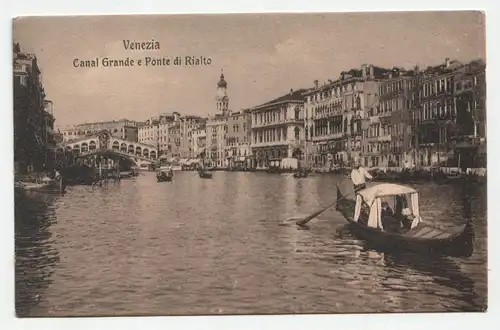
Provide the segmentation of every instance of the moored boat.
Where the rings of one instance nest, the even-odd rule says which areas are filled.
[[[62,180],[63,179],[57,179],[45,178],[36,182],[24,181],[16,181],[14,184],[15,189],[27,191],[46,191],[44,192],[53,191],[64,192],[66,187]]]
[[[354,235],[371,243],[377,247],[391,251],[407,251],[455,257],[468,258],[473,254],[474,249],[473,245],[474,235],[473,226],[470,217],[463,226],[448,230],[433,226],[423,221],[421,217],[418,203],[419,197],[418,192],[410,187],[385,183],[361,190],[356,195],[356,200],[346,198],[341,192],[337,184],[337,203],[336,208],[348,221],[350,230]],[[394,214],[388,205],[391,200],[396,205]]]

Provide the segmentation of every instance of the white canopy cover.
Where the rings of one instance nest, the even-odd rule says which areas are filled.
[[[370,209],[368,224],[369,227],[383,229],[381,218],[381,211],[382,197],[400,196],[405,197],[409,195],[411,203],[410,204],[411,208],[405,208],[402,210],[402,214],[408,216],[413,216],[413,220],[411,226],[411,228],[415,227],[418,223],[422,221],[419,211],[419,207],[418,192],[414,189],[410,187],[394,184],[384,183],[359,191],[356,197],[356,204],[354,217],[354,221],[358,221],[363,203],[365,203]]]

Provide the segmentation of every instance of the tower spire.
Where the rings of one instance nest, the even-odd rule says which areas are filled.
[[[221,73],[219,82],[217,84],[217,95],[216,100],[218,113],[225,115],[228,113],[228,105],[229,99],[227,95],[227,83],[224,78],[223,69],[221,69]]]

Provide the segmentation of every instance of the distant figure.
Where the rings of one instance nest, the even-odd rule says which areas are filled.
[[[381,209],[381,213],[382,217],[391,216],[391,217],[394,216],[393,210],[392,210],[387,202],[382,202]]]
[[[396,204],[395,217],[401,224],[403,228],[403,229],[407,230],[411,228],[411,224],[413,220],[412,212],[408,206],[408,203],[406,199],[402,196],[396,196]]]
[[[361,190],[366,188],[366,185],[365,178],[371,179],[373,178],[368,171],[358,163],[357,163],[351,172],[350,176],[354,186],[354,190],[356,193]]]
[[[401,231],[402,227],[402,225],[401,218],[399,217],[394,216],[393,210],[390,208],[387,202],[382,202],[381,209],[382,222],[384,230],[387,232],[392,232],[396,233]]]

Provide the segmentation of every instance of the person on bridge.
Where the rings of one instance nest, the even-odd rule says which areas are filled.
[[[355,193],[356,193],[361,190],[366,188],[366,183],[365,178],[369,179],[373,178],[371,174],[363,167],[358,163],[357,162],[351,172],[350,176],[354,186],[354,189]]]

